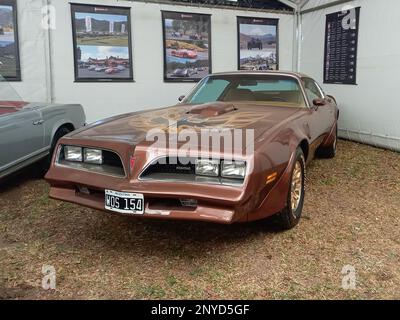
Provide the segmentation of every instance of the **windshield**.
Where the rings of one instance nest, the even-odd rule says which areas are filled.
[[[240,101],[265,103],[293,107],[305,107],[306,105],[303,93],[302,92],[298,80],[289,76],[256,74],[252,75],[246,75],[237,74],[231,75],[212,76],[204,78],[196,87],[193,91],[184,101],[184,103],[193,104],[200,104],[219,101],[224,102],[236,102]]]
[[[21,101],[23,100],[21,98],[15,90],[10,84],[4,77],[0,75],[0,106],[5,103],[3,102],[7,102],[14,101],[12,102]]]

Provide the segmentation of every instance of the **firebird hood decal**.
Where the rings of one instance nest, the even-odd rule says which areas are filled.
[[[235,108],[231,110],[228,103],[228,112],[221,112],[216,108],[216,104],[209,104],[209,110],[205,108],[200,112],[191,112],[192,109],[200,108],[199,106],[187,105],[179,105],[172,107],[162,109],[130,114],[112,119],[90,127],[74,135],[74,138],[128,141],[135,144],[139,143],[145,139],[146,135],[150,130],[155,129],[166,131],[179,131],[189,129],[194,130],[198,132],[202,129],[255,129],[256,135],[269,129],[278,124],[299,111],[297,108],[278,106],[252,105],[241,103],[235,103]]]

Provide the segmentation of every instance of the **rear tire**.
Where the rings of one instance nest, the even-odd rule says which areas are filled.
[[[302,150],[299,147],[296,151],[295,161],[292,169],[286,206],[281,212],[276,215],[276,220],[281,230],[289,230],[297,226],[301,218],[304,203],[305,193],[305,166],[306,164],[304,155]]]
[[[338,130],[336,125],[334,140],[330,146],[322,147],[321,146],[318,150],[318,155],[320,158],[331,159],[335,157],[337,152],[337,144]]]
[[[71,132],[66,126],[59,128],[56,132],[53,138],[49,155],[42,161],[42,166],[43,174],[46,174],[50,167],[51,163],[51,162],[55,148],[59,140],[60,139],[67,134]]]

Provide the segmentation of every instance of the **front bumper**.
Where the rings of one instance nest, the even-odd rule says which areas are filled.
[[[125,192],[140,193],[144,195],[145,203],[144,215],[130,215],[135,217],[180,220],[189,220],[225,224],[229,224],[259,220],[270,216],[282,210],[286,203],[286,197],[288,190],[288,178],[286,172],[265,195],[261,192],[252,192],[251,189],[204,185],[138,181],[133,183],[125,180],[111,177],[103,177],[93,174],[67,168],[56,167],[50,170],[46,177],[51,186],[50,191],[50,198],[65,201],[104,211],[115,214],[120,214],[105,209],[105,189]],[[180,199],[192,199],[197,201],[197,207],[187,207],[177,204]],[[81,187],[87,188],[91,194],[81,193]]]
[[[134,181],[108,176],[103,176],[70,168],[56,166],[51,168],[45,178],[51,184],[50,193],[51,198],[78,204],[95,209],[115,213],[105,209],[105,189],[125,192],[140,193],[144,195],[145,203],[144,215],[134,215],[138,217],[183,220],[194,220],[226,224],[247,221],[248,205],[249,199],[241,188],[215,185],[190,184],[141,181]],[[181,199],[192,199],[197,201],[197,207],[187,207],[175,204]],[[89,191],[85,193],[80,191],[83,187]]]
[[[145,196],[145,213],[142,215],[130,215],[135,217],[144,218],[170,219],[177,220],[193,220],[224,224],[230,224],[241,220],[246,221],[246,217],[236,214],[235,207],[224,207],[215,205],[200,201],[195,208],[185,207],[161,207],[156,204],[152,205],[150,200]],[[128,215],[126,214],[109,211],[104,209],[104,192],[100,192],[93,195],[82,194],[73,189],[65,188],[52,187],[50,191],[50,197],[56,199],[78,204],[91,208],[100,210],[119,215]]]
[[[57,165],[54,160],[46,178],[50,185],[50,198],[65,201],[112,213],[119,214],[105,209],[105,189],[117,191],[143,194],[145,200],[144,215],[134,215],[135,217],[180,220],[190,220],[224,224],[230,224],[263,219],[280,211],[285,206],[288,184],[285,170],[287,163],[273,170],[279,172],[279,179],[272,185],[265,185],[265,177],[272,172],[261,170],[254,170],[241,186],[217,185],[197,183],[191,183],[139,180],[140,168],[144,168],[154,157],[146,148],[137,146],[134,153],[136,160],[134,168],[130,168],[129,158],[133,155],[131,149],[123,145],[91,141],[90,147],[97,147],[115,150],[121,157],[127,176],[123,178],[95,173]],[[197,200],[197,207],[186,207],[182,205],[175,205],[181,200]],[[69,138],[67,142],[73,145],[83,145],[79,142]],[[88,189],[90,193],[83,193],[82,189]]]

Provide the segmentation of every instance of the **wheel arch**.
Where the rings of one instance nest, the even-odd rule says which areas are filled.
[[[70,132],[74,131],[75,129],[74,125],[70,122],[61,122],[54,126],[51,137],[50,145],[51,147],[54,143],[55,136],[58,131],[63,128],[67,128]]]
[[[73,130],[74,132],[75,128],[73,124],[69,122],[67,123],[66,123],[60,126],[56,131],[56,132],[63,127],[65,127],[72,132]]]
[[[309,144],[307,140],[305,139],[304,139],[300,142],[299,146],[302,150],[306,161],[307,162],[309,155]]]

